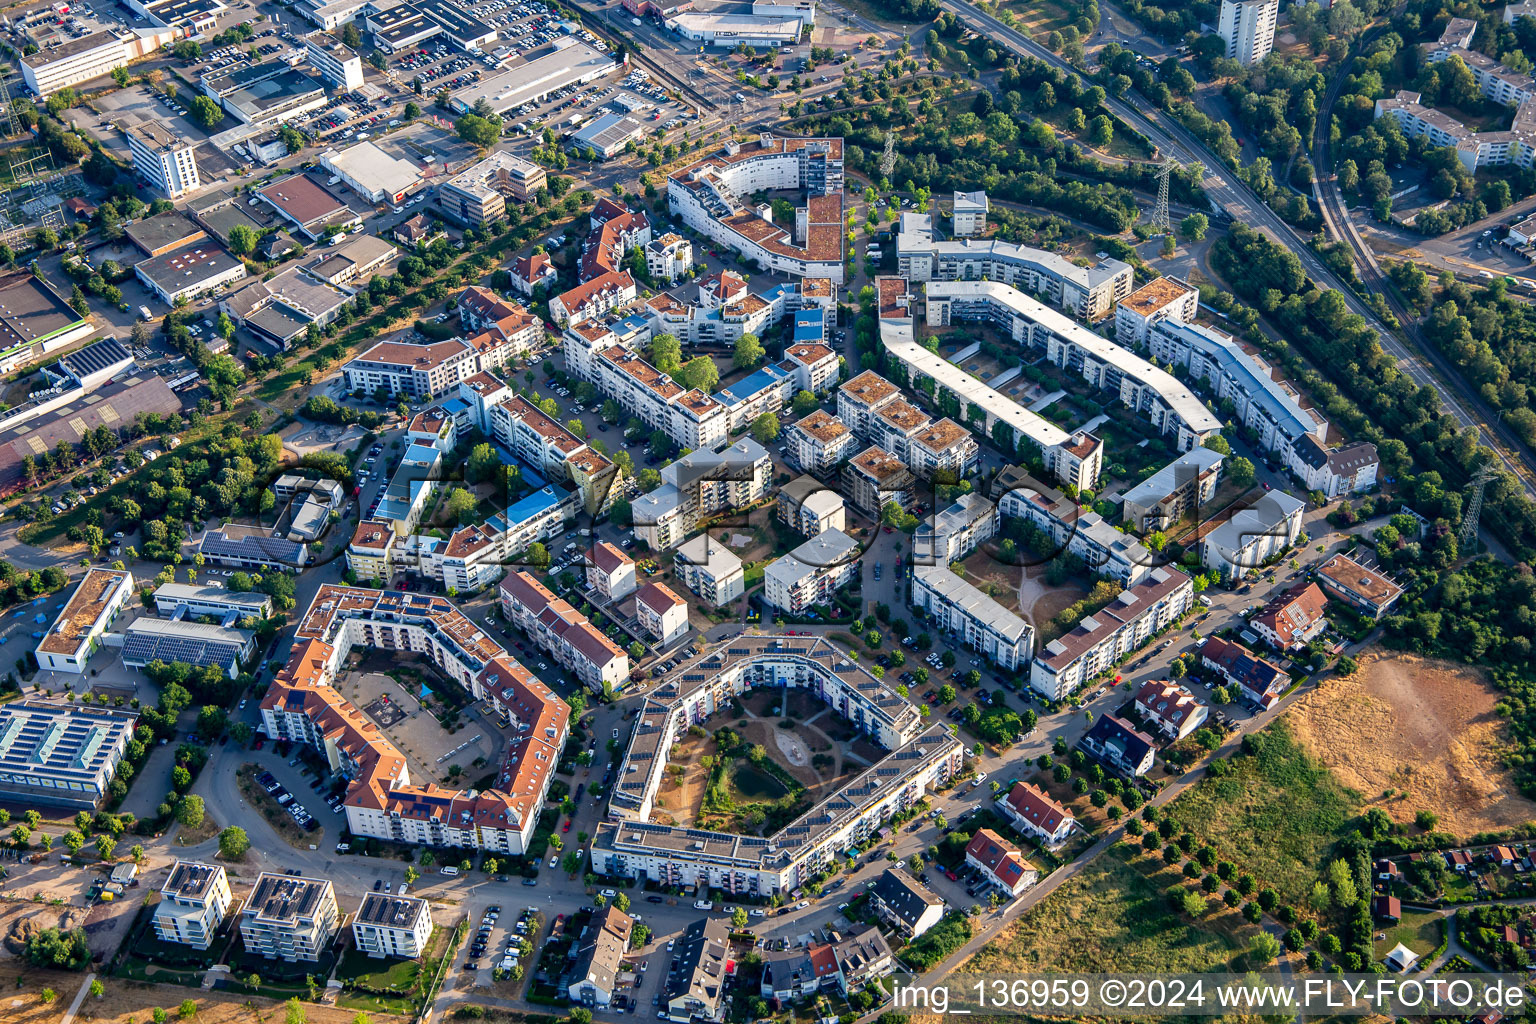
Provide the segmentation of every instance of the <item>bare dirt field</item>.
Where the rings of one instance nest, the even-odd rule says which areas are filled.
[[[281,1000],[168,985],[150,985],[132,981],[104,978],[105,994],[99,999],[86,996],[75,1019],[108,1024],[145,1024],[156,1007],[166,1008],[173,1020],[177,1017],[177,1008],[188,998],[196,1002],[195,1024],[274,1024],[284,1019],[285,1009]],[[304,1008],[307,1024],[349,1024],[358,1015],[354,1009],[305,1002]],[[59,989],[60,997],[52,1007],[53,1015],[6,1019],[21,1020],[26,1024],[47,1024],[61,1018],[80,983],[80,976],[75,975],[70,989]],[[406,1024],[409,1018],[370,1011],[369,1017],[373,1024]]]
[[[962,561],[969,581],[1005,608],[1015,612],[1019,611],[1020,568],[997,561],[984,551],[978,550]]]
[[[1518,795],[1498,760],[1504,747],[1503,724],[1493,710],[1498,695],[1478,671],[1464,666],[1397,654],[1367,656],[1355,677],[1334,679],[1302,699],[1288,715],[1298,740],[1345,784],[1365,794],[1397,821],[1411,821],[1418,810],[1427,809],[1439,815],[1441,828],[1464,836],[1526,822],[1536,817],[1536,804]],[[1389,788],[1401,793],[1383,801],[1381,794]]]

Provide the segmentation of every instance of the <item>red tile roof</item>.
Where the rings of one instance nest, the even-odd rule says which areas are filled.
[[[1017,782],[1006,798],[1008,805],[1022,818],[1048,834],[1054,834],[1063,822],[1072,820],[1072,816],[1059,804],[1031,783]]]
[[[977,831],[966,850],[967,856],[979,861],[1001,882],[1011,890],[1028,870],[1028,865],[1017,848],[990,829],[982,828]]]

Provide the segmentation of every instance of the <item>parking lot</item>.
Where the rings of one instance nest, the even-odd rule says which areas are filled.
[[[312,812],[289,788],[285,786],[269,771],[264,770],[256,775],[256,782],[281,805],[298,826],[310,833],[318,831],[321,825]],[[345,779],[339,779],[329,783],[326,777],[318,774],[306,765],[300,772],[301,776],[311,780],[310,785],[315,794],[310,801],[316,805],[323,803],[331,814],[337,816],[342,815],[341,806],[342,794],[345,789]],[[289,767],[298,768],[302,761],[296,757],[288,762]],[[239,710],[243,710],[246,701],[242,700]]]

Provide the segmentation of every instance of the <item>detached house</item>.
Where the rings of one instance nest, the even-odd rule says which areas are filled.
[[[1017,848],[990,829],[982,828],[977,831],[966,850],[966,865],[980,869],[989,882],[1003,891],[1011,898],[1018,896],[1038,880],[1038,872],[1031,867]]]
[[[886,869],[870,888],[869,892],[872,903],[878,915],[909,940],[916,938],[938,923],[943,915],[943,901],[915,879],[900,871]]]
[[[1128,776],[1143,776],[1152,766],[1157,748],[1155,741],[1116,716],[1106,714],[1100,716],[1077,744],[1085,753],[1114,770]]]
[[[1047,845],[1059,844],[1069,836],[1076,823],[1074,817],[1064,808],[1031,783],[1017,782],[1010,792],[996,802],[997,809],[1007,816],[1021,832],[1039,837]]]
[[[1135,710],[1146,722],[1169,740],[1176,742],[1201,727],[1208,718],[1209,708],[1195,698],[1187,689],[1165,681],[1149,681],[1141,685],[1135,696]]]
[[[1278,651],[1301,651],[1327,627],[1325,612],[1327,598],[1316,583],[1308,583],[1304,586],[1290,588],[1267,603],[1264,607],[1250,622],[1251,629]]]

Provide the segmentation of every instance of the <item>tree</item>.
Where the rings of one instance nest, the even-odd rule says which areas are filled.
[[[802,390],[796,393],[792,402],[792,409],[798,415],[803,416],[818,407],[818,401],[815,395],[808,391]]]
[[[940,703],[947,704],[953,703],[957,695],[955,687],[949,684],[945,684],[939,688],[937,695]]]
[[[197,95],[190,101],[190,114],[195,122],[206,131],[212,132],[223,120],[223,111],[215,100],[205,95]]]
[[[250,847],[250,841],[244,829],[237,826],[229,826],[222,830],[219,836],[219,856],[226,860],[241,860]]]
[[[1194,241],[1203,240],[1209,226],[1209,220],[1204,213],[1195,212],[1185,217],[1180,223],[1180,232],[1187,240]]]
[[[454,123],[455,130],[461,139],[481,149],[488,148],[500,138],[502,125],[499,117],[486,118],[473,113],[466,113]]]
[[[501,459],[489,443],[481,443],[473,448],[465,467],[466,480],[472,484],[494,479],[503,464]]]
[[[478,502],[473,493],[465,488],[455,488],[450,493],[445,505],[445,511],[461,525],[469,525],[475,518]]]
[[[1090,130],[1089,139],[1092,144],[1099,147],[1107,147],[1113,139],[1113,123],[1107,115],[1099,115],[1090,122]]]
[[[254,251],[258,240],[255,231],[246,224],[236,224],[229,230],[229,248],[238,255],[247,255]]]
[[[734,928],[739,931],[745,929],[749,922],[749,917],[747,912],[744,907],[738,907],[732,912],[732,923]]]
[[[181,1003],[178,1009],[178,1017],[182,1020],[188,1020],[195,1016],[197,1012],[197,1005],[194,999],[188,998]]]
[[[203,797],[194,794],[185,797],[177,809],[177,820],[183,825],[189,828],[198,828],[204,823],[205,811]]]
[[[1229,456],[1224,462],[1224,467],[1230,481],[1240,488],[1247,488],[1253,485],[1256,475],[1256,469],[1251,460],[1241,456]]]
[[[551,556],[546,546],[540,542],[532,542],[527,550],[526,557],[529,563],[540,569],[547,569],[551,562]]]
[[[285,1008],[285,1024],[306,1024],[307,1016],[304,1006],[295,995],[287,1001]]]
[[[116,846],[116,841],[112,836],[105,834],[97,836],[95,847],[100,858],[104,861],[111,860]]]
[[[713,391],[719,382],[719,374],[712,359],[707,356],[698,356],[683,365],[675,376],[678,383],[686,388],[699,390],[707,394]]]
[[[1264,966],[1273,962],[1278,956],[1281,950],[1281,944],[1272,934],[1266,931],[1261,931],[1253,938],[1250,949],[1251,956],[1255,966]]]
[[[404,881],[407,886],[413,884],[421,877],[420,872],[414,865],[410,865],[405,869],[404,876]]]
[[[89,991],[92,997],[99,999],[104,996],[104,985],[100,979],[92,979]]]
[[[651,361],[657,369],[674,377],[681,368],[681,349],[680,340],[674,335],[666,333],[655,336],[651,346]]]
[[[79,928],[65,932],[55,926],[34,932],[26,939],[22,953],[23,958],[36,967],[72,970],[80,970],[90,962],[91,955],[84,930]]]
[[[751,432],[754,438],[761,444],[768,444],[778,437],[780,430],[780,424],[776,415],[771,412],[764,412],[752,421]]]
[[[627,912],[631,904],[627,893],[619,892],[614,899],[613,904],[615,908],[622,912]]]
[[[1214,434],[1207,438],[1202,442],[1202,446],[1223,455],[1231,455],[1231,449],[1230,444],[1224,436],[1219,434]]]
[[[733,360],[734,366],[738,369],[746,369],[757,366],[763,359],[765,355],[765,351],[757,336],[749,332],[744,334],[735,344]]]

